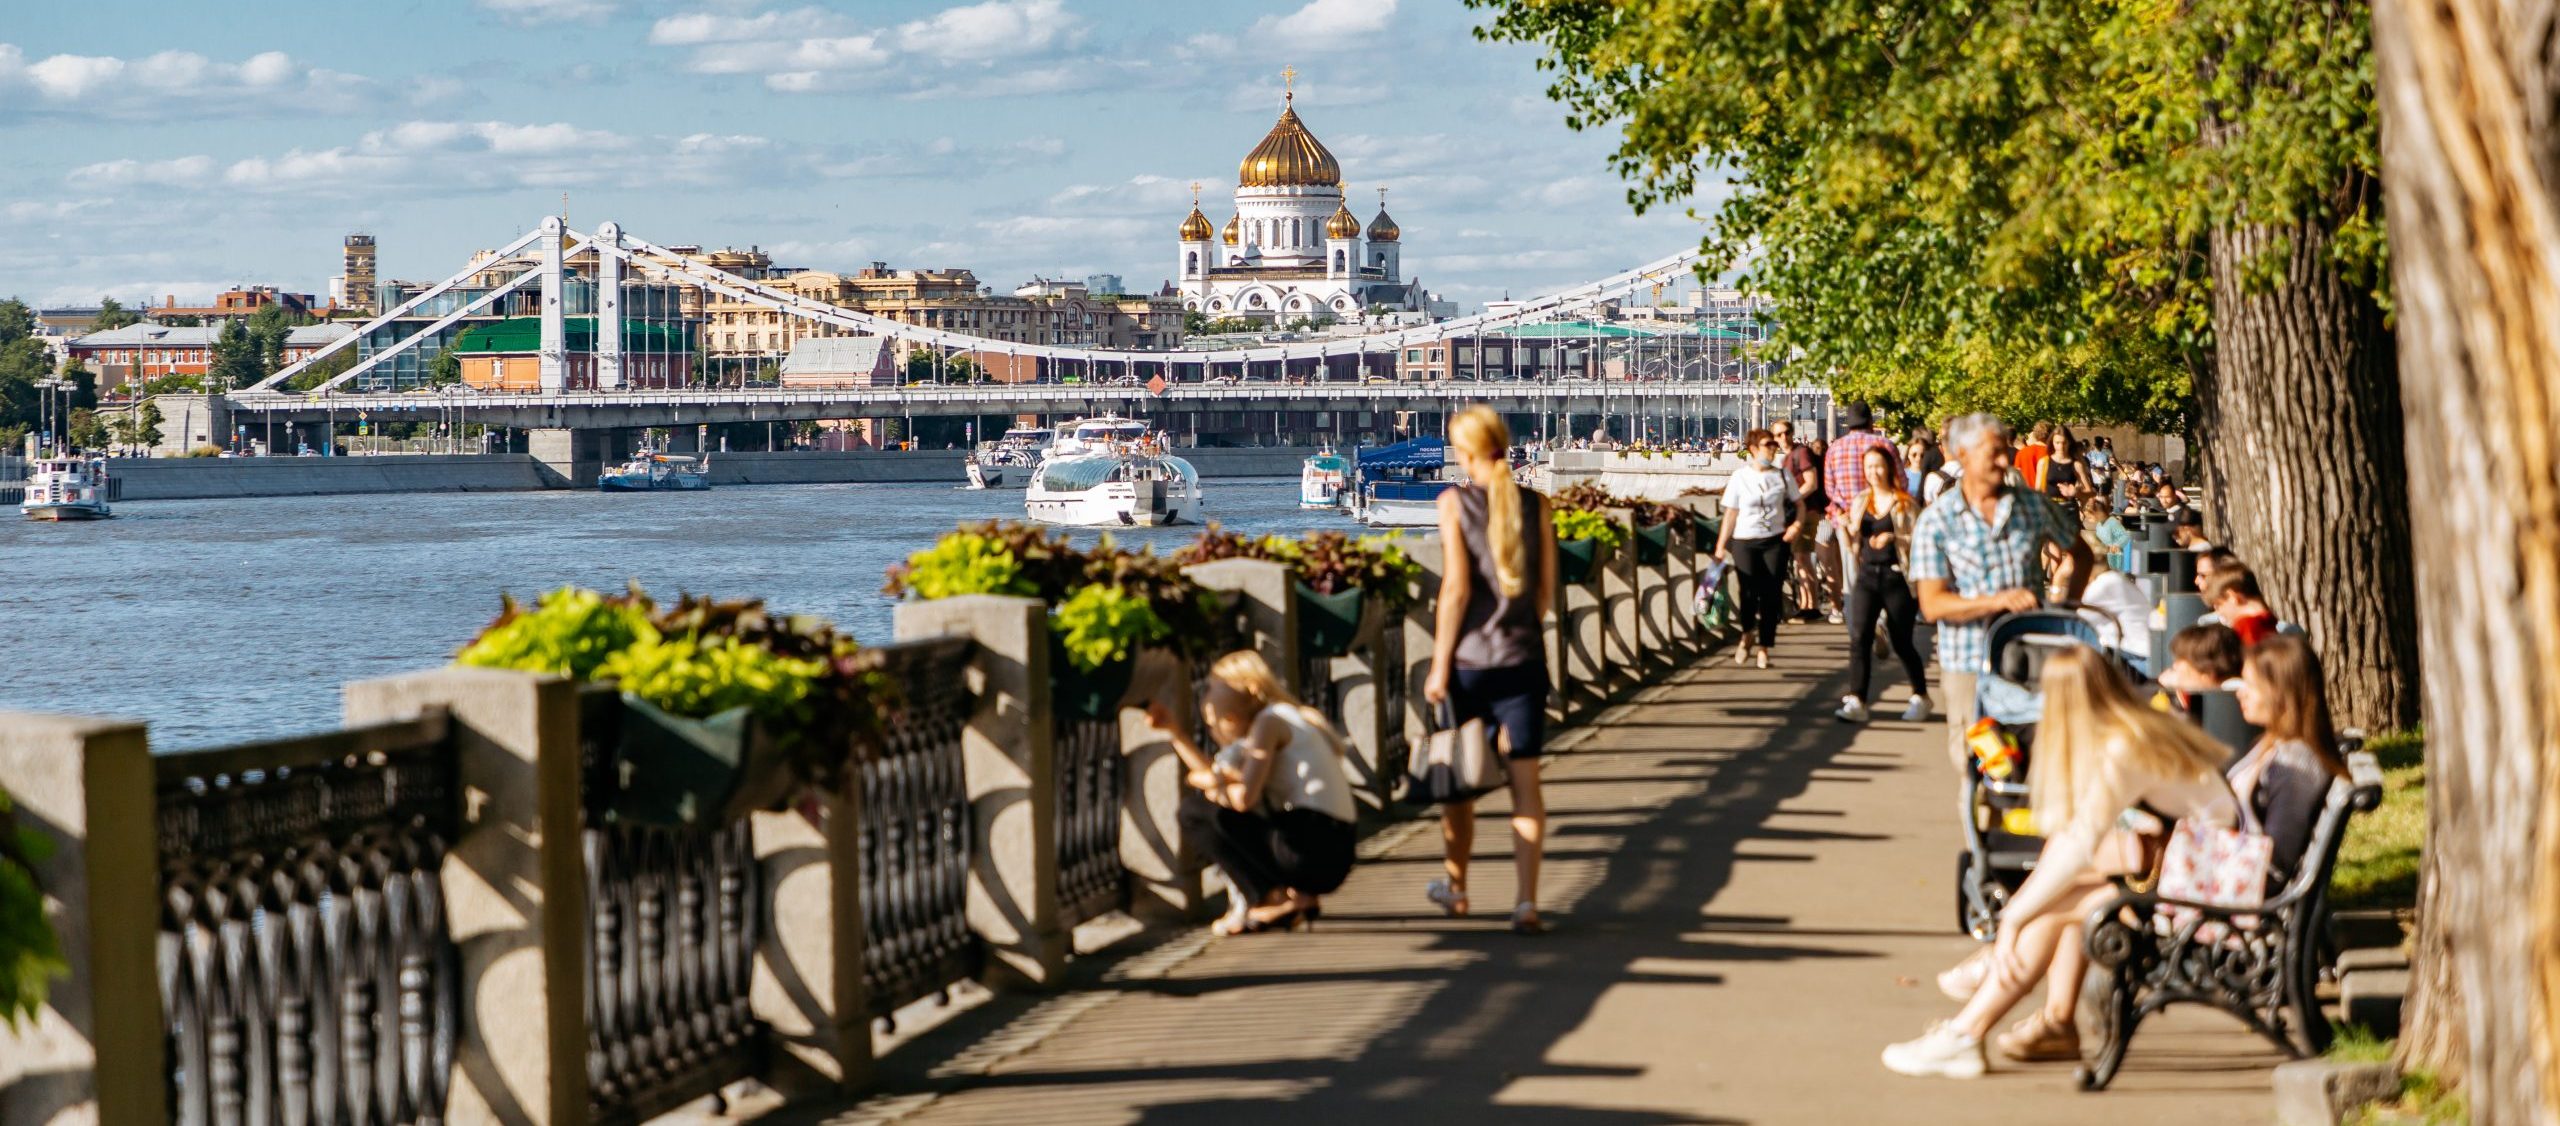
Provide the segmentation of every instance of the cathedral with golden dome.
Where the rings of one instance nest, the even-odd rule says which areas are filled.
[[[1428,313],[1435,303],[1419,283],[1403,280],[1400,269],[1401,232],[1385,210],[1383,188],[1377,213],[1365,226],[1349,209],[1341,165],[1295,113],[1292,89],[1276,124],[1239,164],[1233,214],[1219,229],[1201,209],[1194,184],[1194,206],[1180,226],[1175,284],[1186,309],[1213,318],[1239,318],[1284,324],[1302,319],[1352,321],[1369,312]]]

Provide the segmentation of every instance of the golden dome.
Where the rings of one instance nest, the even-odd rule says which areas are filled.
[[[1374,242],[1396,242],[1400,237],[1400,230],[1382,205],[1378,213],[1367,229],[1367,240]]]
[[[1346,204],[1338,204],[1336,211],[1330,217],[1326,225],[1326,236],[1330,239],[1354,239],[1360,236],[1362,227],[1356,217],[1349,212]]]
[[[1231,217],[1224,227],[1222,234],[1222,240],[1226,246],[1237,246],[1240,242],[1240,215]]]
[[[1213,229],[1209,220],[1196,204],[1180,227],[1180,242],[1206,241],[1212,237]]]
[[[1238,182],[1240,187],[1315,186],[1331,187],[1341,182],[1341,167],[1333,155],[1308,131],[1291,107],[1285,109],[1267,136],[1247,155],[1239,167]]]

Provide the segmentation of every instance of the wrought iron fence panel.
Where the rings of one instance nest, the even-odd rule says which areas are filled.
[[[749,821],[701,830],[607,823],[601,805],[614,790],[603,782],[614,761],[622,705],[617,695],[599,688],[584,695],[581,727],[587,821],[582,832],[588,895],[588,1053],[591,1112],[599,1122],[631,1122],[647,1119],[762,1072],[766,1028],[751,1015],[750,992],[762,930],[761,877]]]
[[[1387,779],[1402,778],[1409,756],[1405,721],[1408,684],[1404,630],[1401,622],[1391,618],[1376,640],[1371,667],[1376,683],[1376,700],[1383,719],[1378,768],[1380,777]]]
[[[864,970],[872,1014],[885,1017],[897,1008],[978,974],[981,953],[965,917],[974,825],[966,782],[963,740],[976,700],[965,683],[972,643],[955,637],[882,648],[882,671],[898,684],[902,702],[889,721],[880,753],[858,765],[861,801],[859,847],[861,901],[866,931]]]
[[[1077,923],[1126,906],[1126,873],[1119,855],[1120,811],[1125,769],[1120,718],[1117,714],[1100,720],[1060,718],[1055,733],[1058,800],[1057,839],[1060,902],[1068,920]]]
[[[168,1021],[173,1118],[183,1126],[439,1123],[447,1103],[458,1024],[458,960],[445,915],[439,871],[459,818],[448,718],[433,714],[309,737],[156,758],[156,815],[163,911],[158,942],[157,977]]]

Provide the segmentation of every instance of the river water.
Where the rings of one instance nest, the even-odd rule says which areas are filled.
[[[892,602],[878,593],[884,569],[962,521],[1021,517],[1021,490],[971,491],[942,485],[851,484],[720,488],[700,493],[610,494],[588,491],[124,502],[111,521],[55,525],[0,518],[0,708],[138,717],[150,721],[154,748],[185,748],[323,731],[337,725],[340,683],[440,665],[496,614],[501,591],[525,598],[567,584],[617,589],[632,578],[668,602],[680,591],[764,599],[775,611],[816,613],[848,626],[867,644],[890,640]],[[1210,480],[1208,515],[1241,532],[1292,532],[1353,525],[1342,516],[1298,510],[1296,480]],[[1117,539],[1170,551],[1198,533],[1188,527],[1118,531]]]

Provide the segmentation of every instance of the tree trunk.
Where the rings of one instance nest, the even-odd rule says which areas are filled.
[[[2560,157],[2560,71],[2552,56],[2560,25],[2556,0],[2376,0],[2374,42],[2412,479],[2428,483],[2413,513],[2427,689],[2431,893],[2421,920],[2421,954],[2450,962],[2421,973],[2459,995],[2460,1060],[2442,1035],[2445,995],[2419,997],[2419,1036],[2405,1044],[2417,1066],[2457,1065],[2475,1122],[2560,1124],[2560,784]]]
[[[2310,222],[2278,226],[2237,226],[2214,232],[2208,250],[2214,281],[2212,371],[2198,389],[2200,430],[2225,541],[2256,570],[2279,614],[2306,627],[2325,667],[2331,705],[2341,724],[2376,730],[2406,728],[2419,718],[2417,627],[2413,598],[2401,405],[2391,333],[2378,303],[2328,263],[2329,234]],[[2281,274],[2256,285],[2243,276],[2272,252]]]

